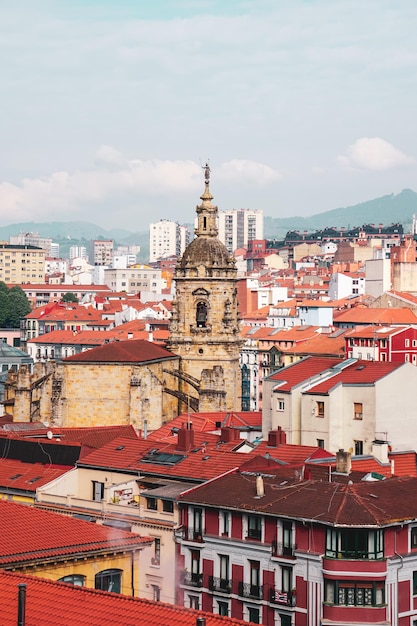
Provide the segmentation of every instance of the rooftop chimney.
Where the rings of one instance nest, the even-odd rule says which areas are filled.
[[[267,445],[270,447],[277,447],[280,445],[286,444],[286,435],[284,431],[282,430],[281,426],[278,426],[276,430],[270,431],[268,434],[268,441]]]
[[[374,440],[372,443],[372,455],[382,463],[387,464],[389,463],[389,459],[388,455],[389,449],[389,442],[382,440]]]
[[[264,490],[264,486],[263,477],[260,475],[259,474],[256,478],[256,497],[260,498],[264,496],[265,494]]]
[[[185,424],[183,423],[181,428],[178,432],[178,437],[177,450],[179,451],[188,452],[194,445],[194,431],[192,428],[192,421]]]
[[[26,597],[26,584],[22,583],[18,585],[18,617],[17,626],[25,626],[25,619]]]
[[[229,427],[224,427],[222,428],[221,429],[221,440],[224,442],[228,442],[236,440],[240,438],[240,434],[238,429],[237,428]]]
[[[196,620],[196,626],[206,626],[206,619],[202,617],[197,617]]]
[[[344,451],[343,449],[339,449],[336,454],[336,473],[349,474],[351,470],[351,453],[348,451]]]

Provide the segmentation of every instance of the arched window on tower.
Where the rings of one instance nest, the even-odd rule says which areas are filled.
[[[196,318],[197,328],[205,328],[207,323],[207,317],[208,313],[207,304],[201,301],[197,303],[196,312]]]

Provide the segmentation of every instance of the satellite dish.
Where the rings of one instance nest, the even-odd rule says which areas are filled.
[[[47,437],[50,441],[53,437],[53,434],[51,430],[48,430],[46,436],[47,434]]]

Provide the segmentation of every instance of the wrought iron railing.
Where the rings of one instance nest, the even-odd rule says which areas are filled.
[[[239,594],[241,597],[261,600],[263,597],[263,587],[260,585],[252,585],[254,584],[239,582]]]
[[[209,576],[209,590],[226,593],[231,593],[232,587],[232,581],[228,579],[224,579],[219,577]]]

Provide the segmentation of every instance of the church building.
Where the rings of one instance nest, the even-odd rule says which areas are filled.
[[[242,343],[240,333],[237,294],[237,272],[235,261],[218,238],[218,207],[212,204],[213,197],[209,190],[210,170],[207,164],[205,168],[205,190],[201,197],[202,203],[196,207],[197,219],[196,237],[188,246],[177,264],[175,274],[176,296],[173,305],[168,349],[181,357],[179,370],[176,374],[179,380],[179,400],[196,412],[241,410],[241,377],[239,363],[239,354]],[[180,411],[185,410],[182,404]]]

